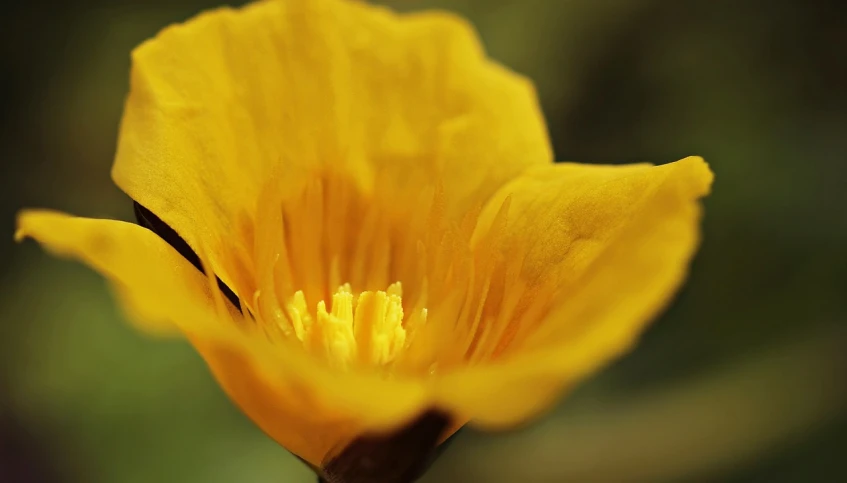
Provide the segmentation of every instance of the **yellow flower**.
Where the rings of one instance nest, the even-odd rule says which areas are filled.
[[[131,318],[147,331],[183,333],[201,354],[228,395],[270,436],[314,466],[326,466],[358,437],[404,427],[424,414],[450,415],[430,438],[441,441],[467,421],[485,428],[511,427],[548,407],[558,395],[630,347],[644,326],[666,303],[683,280],[698,241],[699,199],[707,193],[713,176],[701,158],[689,158],[665,166],[555,164],[532,83],[486,58],[471,27],[458,17],[438,12],[398,15],[380,7],[342,0],[261,1],[239,10],[219,9],[166,29],[136,49],[113,174],[114,181],[137,202],[140,226],[119,221],[78,218],[46,211],[26,211],[19,216],[17,238],[32,237],[57,254],[80,259],[107,276]]]

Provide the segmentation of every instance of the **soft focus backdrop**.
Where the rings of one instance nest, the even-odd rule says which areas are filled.
[[[399,9],[448,8],[468,16],[477,26],[492,56],[536,80],[558,159],[589,162],[672,161],[690,154],[704,155],[718,175],[713,194],[705,203],[704,241],[689,281],[671,308],[649,329],[638,349],[589,381],[535,425],[506,434],[485,435],[463,430],[424,482],[626,482],[630,481],[815,482],[847,481],[847,250],[847,161],[843,137],[847,132],[847,96],[842,92],[847,64],[847,32],[838,0],[477,0],[433,1],[391,1]],[[111,184],[109,173],[128,75],[130,49],[168,24],[185,19],[216,2],[113,0],[57,3],[17,2],[3,6],[0,57],[2,163],[0,169],[0,465],[1,483],[257,483],[314,482],[308,470],[254,427],[224,396],[188,343],[148,339],[124,324],[102,279],[82,266],[48,257],[32,243],[12,243],[14,213],[23,206],[51,207],[82,215],[131,219],[131,202]]]

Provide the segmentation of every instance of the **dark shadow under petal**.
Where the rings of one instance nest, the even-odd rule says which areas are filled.
[[[202,272],[203,268],[200,258],[191,248],[188,244],[177,232],[149,210],[137,202],[133,200],[134,213],[138,224],[152,231],[170,245],[190,263]],[[221,291],[226,298],[240,311],[240,305],[239,298],[229,287],[216,277]]]
[[[323,476],[317,481],[325,483],[409,483],[415,481],[424,474],[439,452],[438,441],[451,424],[450,417],[445,413],[430,409],[404,428],[387,435],[367,435],[359,437],[337,454],[324,463],[322,470]]]

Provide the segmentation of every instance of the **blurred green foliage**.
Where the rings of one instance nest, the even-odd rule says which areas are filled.
[[[386,2],[406,11],[438,6],[460,12],[475,22],[492,56],[536,81],[558,159],[588,162],[672,161],[693,153],[706,157],[718,175],[713,195],[707,199],[703,246],[688,283],[670,310],[650,329],[637,350],[588,382],[536,425],[512,433],[486,436],[465,430],[424,480],[429,482],[688,481],[830,482],[847,480],[847,359],[844,352],[847,314],[847,199],[843,187],[847,174],[843,136],[847,129],[847,96],[842,93],[847,47],[837,0],[440,0]],[[123,323],[101,277],[80,266],[50,258],[30,243],[18,247],[11,242],[14,213],[23,206],[45,206],[85,215],[131,219],[131,205],[108,177],[127,81],[130,49],[167,24],[185,19],[215,3],[118,0],[110,2],[77,1],[49,7],[21,2],[4,8],[1,49],[3,97],[0,219],[6,228],[0,246],[0,481],[28,483],[311,482],[314,476],[294,458],[265,437],[224,396],[186,342],[150,340]]]

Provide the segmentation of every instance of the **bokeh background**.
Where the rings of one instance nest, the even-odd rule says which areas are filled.
[[[626,482],[630,481],[847,482],[847,195],[845,64],[847,60],[847,32],[839,0],[483,0],[397,1],[397,9],[447,8],[467,15],[477,26],[492,56],[536,80],[558,159],[598,163],[642,161],[669,162],[693,153],[706,157],[718,175],[713,195],[705,201],[704,241],[688,283],[671,308],[648,330],[637,350],[587,382],[535,425],[495,436],[464,430],[423,481],[428,482]],[[267,483],[315,481],[308,469],[263,435],[225,398],[198,357],[185,342],[147,339],[124,324],[101,277],[79,265],[50,258],[31,243],[12,243],[14,213],[23,206],[45,206],[85,215],[131,219],[130,201],[111,184],[109,173],[128,75],[130,49],[169,23],[183,20],[216,2],[114,0],[55,3],[15,2],[3,6],[0,37],[1,140],[0,228],[0,483]]]

